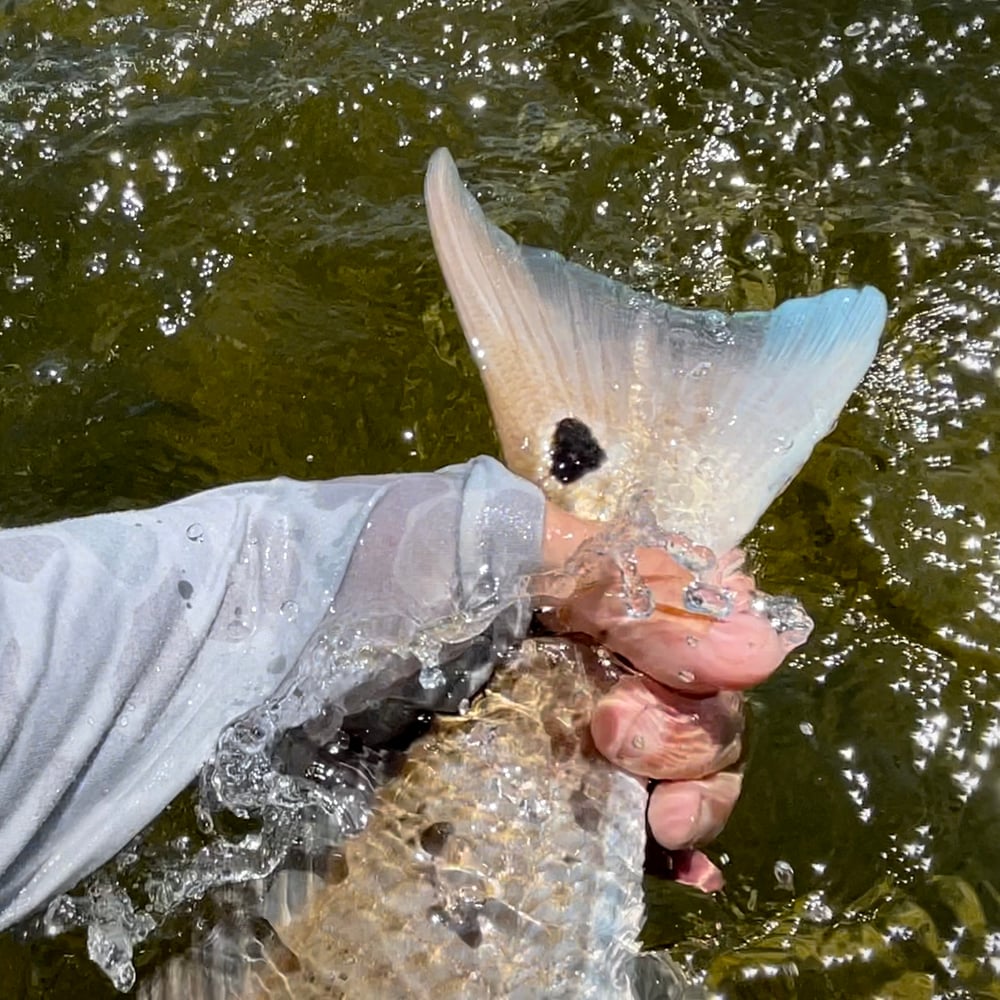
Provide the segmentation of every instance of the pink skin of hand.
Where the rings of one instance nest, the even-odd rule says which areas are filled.
[[[742,748],[743,716],[741,691],[766,679],[801,640],[778,635],[766,619],[750,611],[754,580],[740,569],[743,555],[736,549],[721,558],[710,581],[734,593],[734,608],[724,620],[684,611],[683,591],[694,577],[661,549],[641,549],[636,553],[638,572],[651,591],[655,609],[648,619],[629,618],[619,594],[620,580],[612,578],[590,584],[559,607],[556,616],[560,630],[585,633],[629,661],[642,674],[624,677],[596,706],[591,727],[597,749],[612,762],[641,778],[660,779],[650,796],[647,819],[654,838],[673,853],[676,880],[712,892],[723,886],[722,872],[694,846],[714,839],[724,826],[740,793],[741,775],[723,769],[737,762]],[[547,504],[544,561],[548,567],[562,567],[580,544],[602,527]]]

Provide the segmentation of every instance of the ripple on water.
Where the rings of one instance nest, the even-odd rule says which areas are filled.
[[[379,6],[234,0],[208,6],[184,0],[166,5],[15,4],[0,38],[0,394],[6,524],[167,498],[220,482],[281,473],[311,476],[436,466],[492,447],[482,396],[433,266],[419,196],[420,173],[432,147],[448,143],[491,216],[517,235],[688,305],[755,308],[838,283],[875,282],[892,300],[890,330],[873,370],[836,429],[752,539],[763,588],[800,595],[816,625],[813,639],[755,701],[744,800],[721,842],[730,888],[721,898],[700,901],[651,881],[650,943],[670,943],[730,995],[771,997],[777,977],[800,995],[915,995],[994,985],[998,945],[995,752],[1000,736],[996,625],[1000,608],[1000,492],[996,465],[1000,326],[1000,159],[994,142],[1000,72],[1000,18],[992,1],[843,4],[817,0],[608,6],[571,0],[543,5],[400,3]],[[84,960],[62,987],[63,942],[21,955],[25,997],[108,996]],[[163,821],[171,836],[204,836],[174,815]],[[774,877],[779,861],[795,874],[791,889]]]

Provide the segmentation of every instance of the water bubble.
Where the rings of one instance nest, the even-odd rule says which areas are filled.
[[[627,577],[623,573],[623,588],[622,595],[625,605],[626,614],[629,618],[638,619],[645,619],[650,617],[656,608],[653,600],[651,590],[637,574],[633,577]]]
[[[186,530],[186,537],[192,541],[201,541],[204,536],[204,527],[199,523],[195,522],[195,523],[190,524]]]
[[[53,937],[67,932],[81,925],[84,919],[74,899],[66,895],[60,895],[50,903],[44,915],[43,924],[46,935]]]
[[[701,315],[702,325],[711,338],[718,343],[726,343],[731,341],[731,332],[726,315],[719,310],[708,310]]]
[[[293,600],[287,600],[281,604],[279,611],[282,617],[288,621],[293,622],[297,619],[299,612],[299,605]]]
[[[683,596],[685,610],[718,619],[727,618],[732,611],[735,596],[731,590],[698,581],[694,581],[685,588]]]

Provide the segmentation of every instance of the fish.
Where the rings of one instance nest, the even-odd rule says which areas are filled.
[[[646,844],[644,783],[602,760],[587,728],[594,699],[626,669],[605,651],[567,638],[532,638],[498,668],[485,693],[466,714],[436,720],[431,731],[410,749],[403,772],[376,791],[365,832],[340,846],[333,862],[286,869],[254,884],[242,930],[215,931],[140,986],[144,1000],[354,997],[697,997],[703,995],[666,956],[643,955],[638,942],[644,916],[642,878]],[[885,298],[874,288],[838,289],[781,304],[771,312],[724,313],[677,308],[567,260],[553,251],[523,246],[487,220],[446,149],[432,155],[424,184],[428,219],[440,266],[487,393],[505,463],[574,514],[611,523],[631,514],[639,497],[662,526],[720,554],[740,542],[830,429],[875,356],[887,313]]]

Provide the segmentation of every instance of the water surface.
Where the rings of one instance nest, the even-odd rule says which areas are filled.
[[[800,595],[818,622],[813,642],[756,695],[745,798],[716,849],[726,862],[728,892],[710,900],[650,878],[648,943],[687,958],[724,996],[1000,996],[1000,804],[993,763],[999,739],[1000,481],[995,453],[1000,402],[1000,153],[1000,12],[993,0],[715,0],[664,2],[336,2],[11,0],[0,18],[0,517],[6,525],[165,500],[212,485],[279,474],[307,477],[431,468],[495,448],[484,398],[434,262],[419,193],[428,153],[448,144],[491,218],[515,234],[685,305],[753,308],[846,282],[877,284],[893,308],[879,359],[836,430],[753,535],[750,547],[763,584]],[[113,996],[72,939],[26,946],[9,934],[0,940],[4,997]]]

